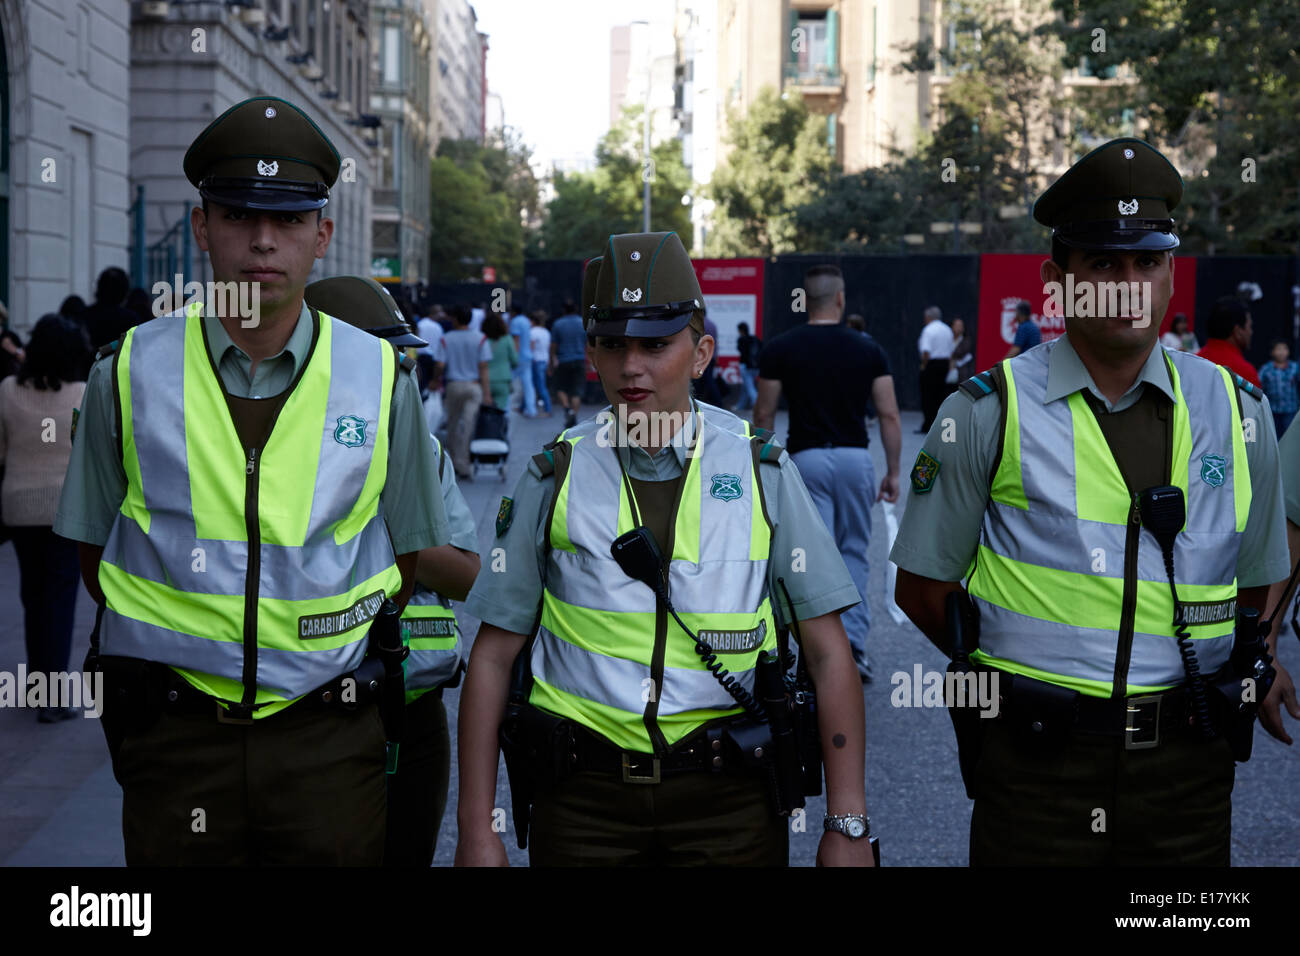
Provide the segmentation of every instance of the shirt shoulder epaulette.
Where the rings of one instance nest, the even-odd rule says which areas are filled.
[[[1245,379],[1239,374],[1233,373],[1238,389],[1247,393],[1258,402],[1263,400],[1264,394],[1261,389]]]
[[[759,434],[755,434],[751,440],[759,446],[758,453],[759,462],[765,464],[780,465],[785,449],[778,441],[771,437],[772,433],[768,430],[766,438]],[[756,428],[756,432],[761,431]]]
[[[555,471],[554,452],[549,446],[544,451],[533,456],[532,460],[539,470],[541,477],[545,478],[553,475]]]
[[[403,354],[400,358],[400,364],[403,370],[408,372],[412,372],[417,368],[417,363],[410,356]]]
[[[116,339],[111,342],[101,347],[96,351],[94,360],[97,361],[112,356],[120,347],[121,343],[121,339]]]
[[[974,401],[996,394],[997,390],[993,376],[993,371],[989,369],[967,379],[958,386],[964,392]]]

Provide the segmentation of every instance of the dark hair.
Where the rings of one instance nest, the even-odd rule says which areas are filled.
[[[456,327],[468,326],[472,318],[471,312],[469,308],[463,305],[458,304],[451,307],[449,313]]]
[[[1032,315],[1032,308],[1029,302],[1025,300],[1020,300],[1015,307],[1015,313],[1029,317]]]
[[[573,299],[567,298],[563,300],[562,307],[564,314],[573,314],[576,310],[576,306]]]
[[[749,334],[749,328],[748,323],[744,322],[740,322],[737,327],[739,332],[742,334],[747,335]]]
[[[152,308],[152,302],[148,293],[143,287],[134,287],[129,291],[124,307],[136,315],[141,323],[153,319]]]
[[[1269,348],[1270,354],[1279,344],[1287,347],[1288,351],[1290,351],[1290,345],[1288,340],[1280,338],[1272,342]]]
[[[84,300],[79,295],[70,295],[64,299],[59,307],[58,314],[63,317],[68,318],[75,318],[79,316],[86,310],[87,306]]]
[[[1185,327],[1188,325],[1188,319],[1185,313],[1179,312],[1175,314],[1170,326],[1170,331],[1173,332],[1181,321]]]
[[[36,323],[26,347],[25,360],[17,375],[19,385],[31,381],[35,389],[58,391],[63,382],[83,380],[90,356],[90,344],[83,329],[74,322],[54,314],[47,314]]]
[[[1234,295],[1227,295],[1216,300],[1207,320],[1206,333],[1209,338],[1225,339],[1231,336],[1235,327],[1241,327],[1245,325],[1250,316],[1249,309]]]
[[[95,296],[96,302],[115,306],[119,306],[123,303],[130,288],[130,282],[129,277],[123,269],[116,267],[109,267],[102,271],[97,280]]]
[[[498,340],[507,334],[508,330],[505,320],[498,312],[489,312],[485,317],[482,326],[482,331],[489,339],[494,341]]]

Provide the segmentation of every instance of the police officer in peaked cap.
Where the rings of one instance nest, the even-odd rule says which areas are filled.
[[[479,575],[465,608],[483,622],[473,648],[460,710],[459,864],[504,864],[507,856],[494,826],[498,741],[510,697],[507,756],[516,826],[526,825],[531,862],[542,865],[706,864],[786,865],[789,827],[755,765],[765,747],[737,744],[765,726],[752,715],[759,658],[780,646],[779,629],[795,623],[818,694],[829,809],[818,855],[824,863],[870,865],[864,784],[864,728],[861,690],[838,614],[861,599],[788,454],[734,415],[692,399],[691,388],[709,363],[714,341],[702,331],[703,299],[688,255],[674,232],[610,236],[603,255],[589,263],[583,297],[590,355],[610,405],[594,419],[569,428],[534,459],[498,512],[494,548],[501,549],[503,572]],[[632,550],[666,572],[666,590],[639,576]],[[708,668],[716,660],[734,683],[729,692]],[[792,573],[788,555],[807,554],[806,573]]]
[[[405,664],[406,719],[396,769],[387,776],[387,835],[384,861],[387,866],[431,866],[449,789],[450,741],[443,691],[458,684],[465,655],[451,602],[464,600],[480,568],[476,522],[458,486],[450,460],[435,437],[440,492],[450,525],[451,543],[421,550],[414,591],[402,615],[403,639],[410,652]],[[333,308],[347,316],[349,322],[397,346],[423,346],[424,341],[408,331],[395,300],[381,284],[369,277],[341,276],[319,280],[306,288],[306,302],[323,310]],[[414,361],[403,356],[402,363],[408,373],[415,369]]]
[[[971,378],[946,400],[937,417],[964,439],[946,443],[938,428],[929,433],[911,474],[911,494],[890,557],[898,566],[896,602],[933,643],[993,686],[998,708],[954,708],[964,783],[974,802],[970,838],[971,864],[1228,865],[1234,761],[1248,759],[1255,712],[1242,698],[1242,680],[1257,681],[1266,727],[1281,738],[1277,699],[1292,685],[1284,671],[1269,669],[1248,609],[1263,610],[1266,590],[1288,574],[1276,441],[1265,396],[1231,372],[1194,355],[1162,349],[1157,340],[1174,287],[1175,212],[1183,191],[1179,173],[1159,151],[1137,138],[1108,141],[1076,162],[1035,202],[1034,218],[1051,229],[1051,255],[1040,268],[1045,297],[1062,305],[1066,332]],[[1116,282],[1138,296],[1109,296]]]
[[[283,99],[261,95],[234,105],[199,132],[185,156],[183,170],[202,200],[190,213],[195,242],[209,257],[213,279],[245,294],[219,296],[135,328],[102,351],[91,373],[55,528],[80,543],[84,583],[99,606],[88,667],[104,670],[108,699],[102,720],[122,793],[125,853],[128,864],[380,864],[385,840],[385,735],[376,703],[354,675],[367,656],[370,625],[389,599],[404,606],[421,552],[449,543],[448,520],[438,482],[437,455],[423,419],[418,391],[391,348],[340,319],[341,302],[324,312],[303,300],[308,275],[329,246],[335,223],[323,213],[340,168],[339,153],[308,114]],[[204,827],[194,826],[193,808],[204,808]],[[235,303],[257,302],[251,316]]]

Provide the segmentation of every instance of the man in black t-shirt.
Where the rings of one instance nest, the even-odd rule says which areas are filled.
[[[789,402],[789,431],[786,446],[836,543],[863,600],[841,616],[864,682],[870,676],[865,647],[869,629],[867,553],[871,529],[871,508],[875,500],[897,501],[901,436],[898,408],[887,358],[875,341],[841,324],[845,304],[844,283],[840,270],[831,264],[811,268],[804,276],[809,322],[771,339],[761,351],[753,422],[761,427],[772,429],[779,396],[784,388]],[[869,397],[876,404],[888,468],[877,493],[865,422]]]

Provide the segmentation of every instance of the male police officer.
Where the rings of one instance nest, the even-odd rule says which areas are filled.
[[[1206,721],[1211,677],[1226,666],[1233,647],[1235,608],[1261,607],[1266,589],[1287,572],[1276,445],[1263,395],[1209,362],[1158,347],[1157,335],[1173,289],[1173,211],[1183,191],[1180,177],[1164,156],[1140,140],[1120,138],[1084,156],[1037,200],[1034,218],[1053,228],[1052,253],[1040,270],[1049,300],[1064,293],[1066,333],[977,376],[946,400],[911,473],[912,491],[891,557],[899,567],[895,599],[914,622],[941,650],[949,647],[944,618],[947,595],[966,589],[979,615],[976,666],[995,677],[1002,701],[998,718],[979,720],[983,746],[965,781],[975,800],[970,845],[971,863],[1228,864],[1234,761],[1220,707]],[[1099,308],[1113,282],[1129,283],[1128,308]],[[1184,622],[1176,629],[1169,565]]]
[[[528,744],[542,765],[558,766],[558,779],[540,781],[534,793],[530,852],[533,863],[610,865],[663,863],[785,865],[788,828],[773,810],[761,779],[729,745],[742,709],[708,669],[666,601],[693,630],[707,637],[735,685],[753,694],[758,653],[777,647],[775,623],[797,617],[810,672],[817,686],[830,812],[818,854],[823,863],[870,864],[863,777],[863,698],[838,613],[860,598],[796,470],[779,446],[750,435],[744,423],[726,411],[691,401],[689,384],[707,368],[713,341],[703,334],[702,298],[689,257],[675,233],[611,236],[604,256],[589,265],[588,345],[619,426],[601,417],[568,430],[533,462],[500,512],[496,531],[504,572],[480,574],[466,607],[483,622],[472,652],[460,718],[460,863],[504,863],[504,849],[492,826],[498,739],[512,665],[531,635],[531,723],[552,729]],[[669,586],[658,595],[611,554],[611,543],[646,531],[657,541]],[[636,409],[645,414],[649,435],[620,440]]]
[[[479,570],[476,523],[457,484],[449,458],[434,438],[442,500],[450,525],[451,543],[421,550],[415,574],[417,583],[402,615],[404,641],[410,652],[405,664],[406,710],[397,766],[388,776],[386,866],[431,866],[449,791],[450,743],[443,689],[458,683],[463,657],[459,630],[450,601],[465,599]],[[323,309],[331,307],[347,317],[349,322],[397,346],[424,346],[425,342],[410,332],[395,301],[381,284],[368,277],[340,276],[320,280],[306,287],[305,298],[309,306]],[[415,361],[403,356],[402,367],[411,373]]]
[[[321,213],[341,165],[336,149],[305,114],[285,100],[262,96],[236,105],[211,122],[189,147],[183,167],[204,201],[190,222],[218,282],[249,283],[261,299],[258,320],[247,323],[217,303],[199,304],[134,329],[94,366],[55,528],[82,543],[83,581],[100,606],[99,650],[111,690],[103,718],[123,799],[125,857],[130,864],[379,864],[383,856],[385,816],[384,734],[376,704],[352,675],[366,656],[368,630],[387,597],[405,603],[420,550],[447,542],[447,519],[436,486],[436,462],[414,382],[385,343],[303,303],[304,286],[315,259],[323,257],[334,227]]]

